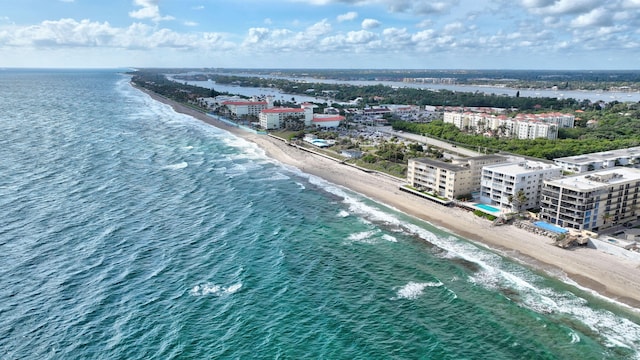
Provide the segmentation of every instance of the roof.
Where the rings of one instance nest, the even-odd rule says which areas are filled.
[[[315,122],[326,122],[343,121],[345,118],[342,116],[321,116],[315,115],[312,121]]]
[[[576,164],[588,164],[592,162],[611,160],[614,160],[618,158],[635,157],[640,157],[640,146],[634,147],[614,150],[598,152],[559,158],[554,159],[554,161],[558,162]]]
[[[300,112],[304,113],[306,109],[298,108],[269,108],[271,109],[266,109],[262,110],[262,113],[296,113]]]
[[[611,169],[596,171],[580,175],[571,176],[553,180],[545,181],[545,183],[565,188],[580,190],[593,190],[604,187],[632,182],[635,181],[640,181],[640,170],[632,168],[620,167],[611,168]]]
[[[491,160],[502,161],[507,161],[506,157],[499,155],[490,154],[488,155],[483,155],[472,157],[466,159],[464,160],[473,161]]]
[[[469,171],[469,168],[465,166],[459,165],[428,158],[416,158],[411,160],[435,167],[445,169],[451,171],[458,171],[465,170]]]
[[[267,102],[265,101],[238,101],[228,100],[230,101],[225,101],[224,100],[223,105],[237,105],[235,106],[241,105],[239,106],[246,105],[267,105]]]

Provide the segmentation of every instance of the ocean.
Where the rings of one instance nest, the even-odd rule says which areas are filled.
[[[637,311],[594,295],[571,284],[534,271],[471,242],[340,187],[269,159],[256,145],[175,111],[129,85],[129,77],[115,70],[8,70],[0,71],[0,331],[0,359],[630,359],[640,359],[640,317]]]

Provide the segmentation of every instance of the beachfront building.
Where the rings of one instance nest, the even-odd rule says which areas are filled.
[[[313,114],[313,109],[310,105],[306,107],[304,103],[300,108],[278,107],[263,109],[259,114],[259,123],[261,128],[268,130],[281,129],[287,121],[298,121],[302,122],[304,127],[308,127],[312,124]]]
[[[408,183],[417,189],[431,193],[452,200],[464,195],[468,195],[480,189],[480,175],[484,166],[495,164],[507,161],[507,158],[497,155],[487,155],[457,160],[451,163],[441,161],[427,158],[410,159],[408,162],[407,179]]]
[[[536,161],[521,159],[521,161],[504,163],[486,166],[482,170],[480,197],[480,202],[487,204],[496,206],[513,211],[518,211],[525,209],[538,208],[540,204],[540,197],[543,180],[560,177],[561,175],[561,168],[557,165]]]
[[[255,116],[259,115],[261,111],[270,107],[269,102],[265,101],[236,100],[228,100],[222,102],[222,105],[227,107],[232,115],[239,117],[251,115]]]
[[[427,158],[415,158],[408,161],[407,178],[409,184],[418,190],[433,194],[449,199],[454,199],[459,196],[470,193],[472,189],[471,169],[467,166],[457,164],[453,164]]]
[[[481,186],[481,181],[482,169],[486,166],[503,163],[508,161],[508,158],[500,155],[482,155],[473,157],[453,160],[452,162],[464,165],[469,167],[471,171],[472,181],[471,189],[473,193],[474,192],[479,191]]]
[[[618,167],[557,179],[545,180],[542,189],[540,218],[545,221],[565,228],[582,230],[597,231],[618,225],[636,221],[640,216],[640,169]]]
[[[554,159],[554,162],[564,170],[569,172],[580,173],[614,167],[615,166],[640,165],[640,146],[630,148],[607,151],[560,158]]]

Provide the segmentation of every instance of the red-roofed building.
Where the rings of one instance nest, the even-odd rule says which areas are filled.
[[[345,120],[345,116],[335,115],[325,115],[317,114],[313,116],[312,125],[319,128],[337,128],[341,122]]]

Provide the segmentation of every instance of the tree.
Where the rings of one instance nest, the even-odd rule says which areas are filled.
[[[521,211],[521,206],[525,204],[528,200],[528,198],[522,189],[521,189],[514,195],[509,195],[508,200],[509,202],[516,211],[519,212]]]

